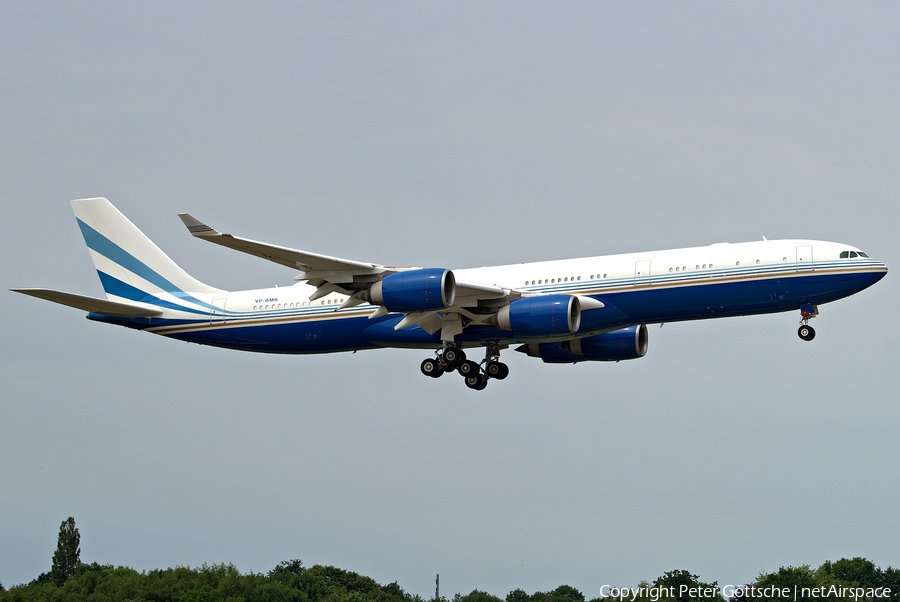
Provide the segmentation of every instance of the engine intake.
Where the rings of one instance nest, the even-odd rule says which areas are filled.
[[[546,363],[575,363],[583,361],[617,361],[641,358],[647,354],[649,337],[646,325],[639,325],[589,337],[556,343],[529,344],[520,346],[517,350],[533,357],[539,357]]]
[[[388,275],[368,289],[365,299],[370,303],[382,306],[393,312],[405,312],[439,310],[452,306],[455,302],[456,292],[455,278],[451,270],[440,268],[426,268],[400,272]]]
[[[579,330],[581,319],[581,306],[577,297],[570,295],[548,295],[517,299],[498,311],[493,320],[494,325],[504,330],[512,331],[514,336],[529,337],[538,337],[573,334]]]

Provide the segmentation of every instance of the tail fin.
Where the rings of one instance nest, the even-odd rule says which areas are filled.
[[[123,298],[137,301],[140,295],[159,297],[162,292],[183,298],[188,297],[193,293],[210,294],[224,292],[200,282],[189,275],[175,263],[105,198],[71,200],[71,205],[108,299]]]

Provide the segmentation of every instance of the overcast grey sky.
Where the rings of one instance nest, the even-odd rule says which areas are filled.
[[[900,9],[896,3],[114,3],[4,2],[0,4],[0,229],[3,287],[46,286],[97,296],[102,292],[67,201],[105,195],[191,274],[212,285],[233,289],[292,284],[291,270],[192,239],[175,214],[186,210],[224,231],[307,250],[385,264],[463,267],[771,238],[812,238],[847,242],[900,269],[897,229],[900,182]],[[794,313],[652,327],[649,356],[636,362],[553,366],[510,352],[511,377],[475,394],[457,378],[427,379],[418,372],[423,352],[395,350],[310,357],[257,356],[185,344],[85,320],[79,311],[2,292],[0,443],[0,581],[9,587],[49,569],[60,521],[74,515],[82,536],[82,559],[146,569],[233,561],[242,571],[266,571],[283,559],[338,565],[427,596],[439,571],[444,592],[545,590],[566,582],[595,597],[602,584],[630,585],[680,567],[722,584],[747,582],[764,570],[861,554],[882,566],[900,566],[898,356],[897,273],[870,290],[822,308],[813,344],[798,340]]]

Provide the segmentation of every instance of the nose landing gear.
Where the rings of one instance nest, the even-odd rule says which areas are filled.
[[[817,306],[810,304],[806,304],[800,307],[801,315],[801,325],[798,330],[798,336],[805,341],[810,341],[814,339],[816,334],[814,328],[809,325],[809,320],[817,316],[818,312]]]

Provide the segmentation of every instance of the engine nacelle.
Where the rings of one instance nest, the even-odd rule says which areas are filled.
[[[581,321],[581,306],[577,297],[570,295],[549,295],[521,298],[513,301],[507,306],[498,311],[493,320],[494,325],[501,329],[511,331],[514,336],[535,337],[565,335],[577,332]]]
[[[449,270],[441,268],[427,268],[399,272],[385,276],[381,281],[374,283],[367,293],[366,300],[373,304],[383,306],[391,312],[405,312],[439,310],[453,305],[456,297],[456,286],[454,274]]]
[[[583,361],[617,361],[640,358],[647,354],[648,346],[648,332],[645,325],[633,326],[602,334],[558,343],[547,343],[523,345],[516,349],[533,357],[539,357],[546,363],[575,363]]]

